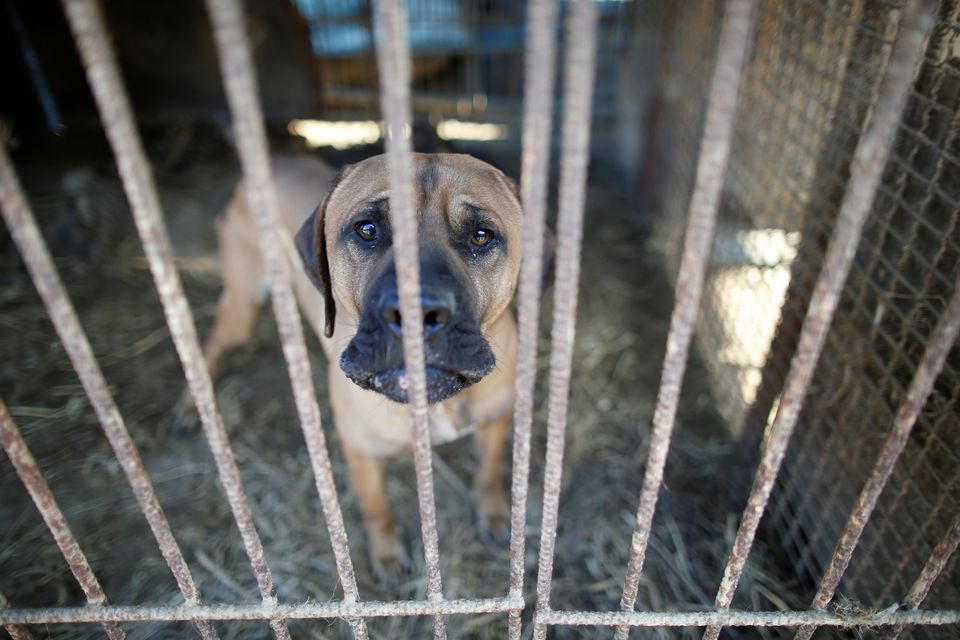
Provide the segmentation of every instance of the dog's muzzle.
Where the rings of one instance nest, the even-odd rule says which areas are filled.
[[[486,340],[482,335],[469,307],[457,294],[458,287],[450,276],[443,278],[428,278],[420,284],[428,403],[441,402],[480,380],[494,368],[495,358]],[[395,278],[388,273],[367,297],[358,331],[340,358],[341,369],[354,382],[363,388],[375,391],[398,403],[408,403],[410,383],[403,356],[402,332],[403,322]]]

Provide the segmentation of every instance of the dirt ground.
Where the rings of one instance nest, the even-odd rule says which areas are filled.
[[[256,602],[256,586],[202,434],[175,436],[168,433],[172,408],[183,387],[182,373],[116,177],[100,142],[66,150],[38,149],[15,157],[30,198],[46,228],[59,229],[69,212],[98,212],[88,229],[67,229],[54,242],[66,256],[58,262],[77,310],[206,603]],[[590,188],[584,240],[582,282],[552,603],[554,609],[617,609],[672,303],[672,289],[648,240],[649,220],[618,181],[598,179]],[[0,279],[0,392],[26,438],[110,600],[117,604],[175,604],[182,601],[33,287],[7,244]],[[215,386],[281,602],[326,601],[342,597],[271,313],[263,313],[251,342],[229,354]],[[697,356],[690,363],[637,608],[693,610],[710,607],[742,506],[742,459],[716,412]],[[237,164],[224,144],[190,142],[190,152],[164,156],[162,139],[151,146],[167,220],[182,267],[182,276],[201,335],[210,328],[219,289],[212,222],[236,183]],[[434,462],[444,593],[449,598],[499,596],[507,592],[507,549],[482,543],[475,528],[468,487],[475,460],[469,441],[461,440],[436,449]],[[0,458],[0,591],[17,607],[80,605],[82,596],[6,457]],[[362,598],[381,600],[425,597],[413,470],[409,457],[390,464],[387,492],[416,564],[408,580],[396,591],[376,584],[364,553],[365,537],[326,399],[326,362],[314,336],[308,336],[311,360]],[[545,423],[545,382],[549,304],[545,303],[527,531],[527,621],[532,608],[539,531]],[[776,595],[798,591],[783,587],[761,541],[757,544],[735,605],[768,609],[797,605]],[[505,615],[450,617],[450,637],[497,638],[505,632]],[[373,638],[426,637],[429,618],[371,620]],[[290,622],[294,638],[350,637],[343,622]],[[191,637],[186,624],[126,624],[131,639]],[[223,639],[268,638],[266,623],[218,623]],[[38,638],[102,638],[99,627],[36,627]],[[633,637],[699,637],[698,629],[634,632]],[[613,637],[592,629],[556,629],[555,638]],[[61,187],[64,171],[91,168]],[[729,631],[729,637],[755,637],[752,633]]]

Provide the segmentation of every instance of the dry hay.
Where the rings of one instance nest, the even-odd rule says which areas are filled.
[[[646,221],[614,184],[591,189],[583,258],[583,274],[552,604],[556,608],[617,609],[673,296],[654,252],[647,249]],[[166,433],[170,411],[183,386],[182,372],[165,326],[156,294],[129,224],[108,261],[68,281],[69,291],[206,602],[257,602],[256,586],[202,436],[173,437]],[[31,284],[23,273],[7,273],[0,303],[0,388],[112,602],[119,604],[177,604],[181,599]],[[215,388],[282,602],[327,601],[342,596],[270,312],[259,321],[253,341],[228,356]],[[710,608],[743,501],[738,455],[715,411],[701,366],[694,356],[689,365],[677,426],[637,607],[685,611]],[[220,284],[210,269],[214,239],[211,221],[237,178],[234,161],[224,152],[208,154],[158,178],[177,252],[184,257],[184,283],[202,335],[211,323]],[[507,550],[482,543],[476,532],[468,488],[475,461],[469,441],[459,441],[436,450],[436,491],[445,594],[450,598],[504,595],[507,582]],[[0,589],[15,606],[64,606],[82,603],[79,590],[5,457],[0,462]],[[399,459],[389,466],[387,493],[416,562],[410,579],[395,591],[384,589],[373,580],[364,550],[365,537],[325,398],[325,362],[315,338],[309,335],[312,363],[362,598],[381,600],[425,597],[412,463]],[[546,344],[543,340],[532,465],[527,543],[527,600],[532,603],[539,532],[545,414]],[[758,542],[735,605],[766,609],[802,605],[788,598],[797,586],[779,583],[776,568]],[[505,632],[505,615],[450,618],[451,637],[498,638]],[[40,210],[60,170],[33,157],[19,159]],[[426,637],[429,619],[371,620],[373,638]],[[295,621],[289,624],[296,638],[348,637],[344,622]],[[131,638],[188,637],[186,624],[126,625]],[[223,638],[267,638],[266,623],[218,623]],[[38,630],[39,637],[70,638],[102,637],[100,628],[51,626]],[[647,631],[644,638],[700,637],[697,629]],[[555,638],[594,637],[595,629],[556,629]],[[113,177],[101,177],[100,189],[117,188]],[[754,632],[730,631],[731,637],[753,637]],[[544,337],[549,320],[549,303],[544,308]]]

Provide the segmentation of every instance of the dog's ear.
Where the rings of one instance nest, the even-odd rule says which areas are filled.
[[[544,296],[554,282],[555,266],[554,254],[555,254],[556,243],[555,236],[546,224],[544,226],[542,255],[541,286],[541,296]],[[501,177],[522,208],[522,200],[517,182],[513,179],[501,173]]]
[[[295,244],[302,259],[305,272],[324,297],[325,320],[324,334],[327,338],[332,337],[335,328],[336,310],[331,281],[329,265],[326,248],[325,222],[327,205],[342,179],[348,171],[349,166],[341,170],[332,182],[329,191],[316,209],[303,224],[295,237]]]

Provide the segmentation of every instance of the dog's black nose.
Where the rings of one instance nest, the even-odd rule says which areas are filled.
[[[424,336],[428,337],[439,332],[451,324],[455,311],[455,302],[452,295],[445,295],[441,293],[424,291],[421,296]],[[398,336],[402,336],[402,318],[397,294],[391,294],[384,297],[381,302],[379,315],[384,326]]]

